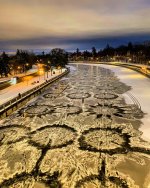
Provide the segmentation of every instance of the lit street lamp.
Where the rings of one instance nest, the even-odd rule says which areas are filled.
[[[21,67],[19,66],[16,68],[19,70],[19,74],[20,72]]]
[[[39,69],[39,82],[40,80],[40,76],[44,73],[43,69]]]

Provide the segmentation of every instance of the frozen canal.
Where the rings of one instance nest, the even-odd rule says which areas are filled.
[[[150,118],[150,81],[139,74],[124,68],[104,65],[86,65],[76,64],[71,66],[71,73],[62,79],[52,85],[40,96],[6,119],[1,122],[0,127],[0,187],[5,188],[45,188],[49,187],[54,188],[131,188],[150,188],[150,142],[149,144],[150,132],[149,124]]]

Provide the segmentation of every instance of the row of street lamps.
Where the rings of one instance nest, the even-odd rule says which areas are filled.
[[[51,77],[54,73],[55,75],[55,72],[50,65],[52,63],[48,62],[49,65],[44,65],[42,60],[40,59],[41,60],[37,60],[37,64],[38,74],[39,77],[38,82],[42,81],[41,80],[41,76],[44,75],[44,80],[46,80],[46,76],[45,73],[47,73],[47,79],[49,77],[49,73],[50,71],[50,75]],[[26,76],[24,80],[28,83],[27,84],[28,86],[30,79],[31,81],[32,76],[30,75],[28,76]],[[56,68],[59,70],[59,73],[62,73],[62,67],[60,66]],[[22,67],[18,66],[18,70]],[[26,64],[27,67],[29,64]],[[48,69],[49,66],[49,71]]]

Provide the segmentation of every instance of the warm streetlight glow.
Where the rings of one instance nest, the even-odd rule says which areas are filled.
[[[142,72],[146,73],[150,73],[150,72],[147,68],[146,66],[142,66],[141,68]]]
[[[144,71],[146,71],[147,68],[144,66],[140,68]]]
[[[39,69],[43,67],[43,64],[38,63],[38,65],[37,63],[38,69]]]
[[[39,69],[39,73],[40,75],[44,74],[44,70],[43,69]]]
[[[23,81],[27,82],[27,86],[29,83],[29,81],[34,77],[32,76],[25,76],[23,79]]]
[[[25,81],[28,81],[32,79],[34,77],[32,76],[26,76],[22,79]]]

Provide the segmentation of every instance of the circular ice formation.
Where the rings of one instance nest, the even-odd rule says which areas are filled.
[[[59,92],[60,93],[48,93],[42,96],[45,98],[50,98],[51,99],[55,98],[59,96],[60,97],[64,96],[64,94]]]
[[[79,139],[80,149],[85,150],[96,152],[108,153],[109,155],[120,153],[126,153],[130,147],[129,144],[130,143],[129,138],[130,136],[127,134],[121,132],[123,131],[118,128],[90,128],[90,129],[83,132],[81,137]]]
[[[89,98],[91,95],[88,93],[81,92],[79,93],[72,93],[67,95],[68,98],[73,99],[82,99]]]
[[[108,100],[111,99],[109,100],[114,99],[118,98],[118,95],[110,93],[105,92],[103,93],[95,94],[94,97],[98,99],[104,99]]]
[[[96,86],[95,90],[96,89],[101,91],[102,90],[107,90],[112,91],[116,89],[116,87],[114,86],[108,86],[104,85],[102,86]]]
[[[76,130],[66,125],[47,125],[47,126],[39,128],[39,129],[33,132],[32,133],[30,139],[30,144],[34,146],[36,146],[40,148],[47,146],[50,149],[66,147],[68,145],[72,144],[74,140],[76,137]]]
[[[88,176],[84,178],[77,182],[75,188],[96,188],[98,187],[103,188],[107,187],[108,184],[109,186],[109,188],[129,188],[128,184],[127,184],[126,180],[122,179],[123,178],[111,176],[107,178],[105,176],[95,175],[90,175],[92,176]]]
[[[54,114],[55,113],[62,113],[60,114],[64,113],[68,115],[78,114],[82,113],[82,108],[81,108],[77,106],[69,105],[63,106],[65,105],[61,106],[55,106]]]
[[[51,176],[46,173],[43,173],[39,175],[35,173],[31,172],[31,173],[22,172],[24,173],[18,175],[18,174],[14,176],[14,177],[4,181],[0,184],[1,187],[14,188],[30,188],[37,187],[41,188],[54,187],[60,187],[60,184],[58,180],[58,173],[56,172]]]
[[[21,109],[21,114],[24,114],[22,115],[32,117],[35,116],[40,116],[48,114],[51,114],[53,111],[52,107],[50,107],[46,105],[31,105],[33,106],[29,106],[22,110]]]
[[[80,86],[76,86],[75,89],[80,90],[85,90],[90,91],[88,90],[93,90],[93,87],[89,85],[78,85]]]
[[[25,128],[18,125],[6,125],[8,126],[1,127],[0,130],[0,145],[3,144],[10,144],[18,142],[26,138],[27,134],[26,136],[27,130]]]

